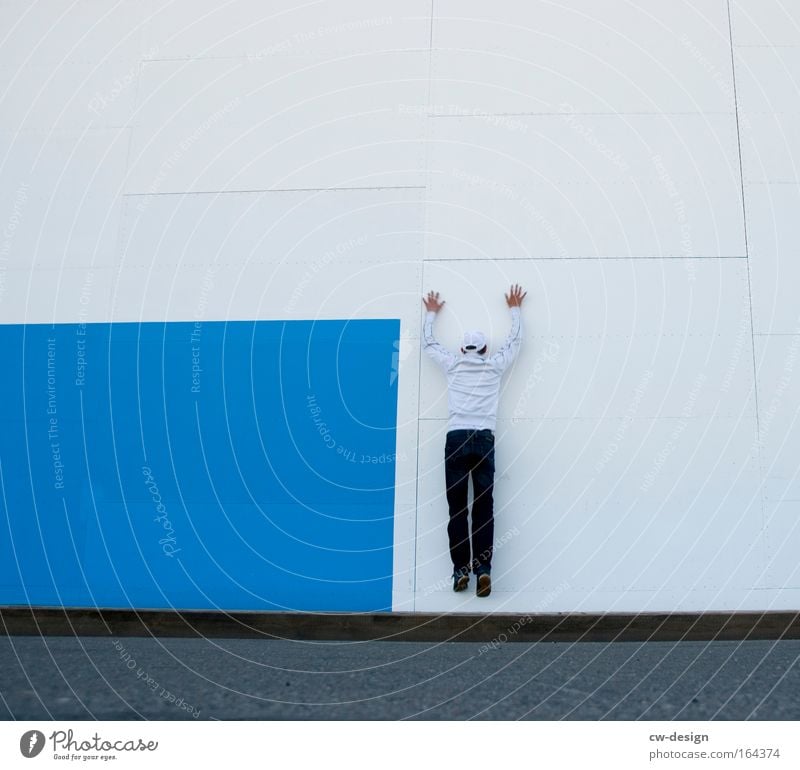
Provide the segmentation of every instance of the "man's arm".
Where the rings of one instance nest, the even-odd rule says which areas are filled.
[[[445,303],[439,300],[439,292],[435,293],[430,291],[427,298],[422,298],[427,310],[423,330],[423,348],[425,352],[445,370],[449,369],[456,359],[455,355],[449,351],[437,342],[433,334],[433,324],[438,313]]]
[[[512,327],[506,340],[500,349],[491,358],[494,365],[503,371],[509,367],[516,357],[521,346],[522,338],[521,307],[522,302],[527,293],[522,291],[520,285],[512,285],[509,294],[505,295],[506,301],[512,315]]]

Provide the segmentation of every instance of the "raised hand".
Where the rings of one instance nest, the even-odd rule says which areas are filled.
[[[527,294],[527,292],[523,293],[522,289],[517,283],[511,286],[509,294],[504,295],[509,307],[520,307],[524,298]]]
[[[437,292],[430,291],[426,297],[423,297],[423,301],[427,310],[438,313],[442,308],[446,302],[439,300],[439,293]]]

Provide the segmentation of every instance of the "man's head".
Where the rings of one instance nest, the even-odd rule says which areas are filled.
[[[467,331],[464,335],[464,341],[461,349],[462,353],[477,353],[480,355],[485,355],[488,349],[485,335],[479,331]]]

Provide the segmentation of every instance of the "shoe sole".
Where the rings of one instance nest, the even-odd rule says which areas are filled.
[[[491,579],[489,575],[483,574],[478,579],[476,595],[479,597],[485,597],[490,595],[491,591]]]
[[[462,575],[458,579],[454,585],[454,591],[459,592],[464,591],[468,587],[469,579],[469,575]]]

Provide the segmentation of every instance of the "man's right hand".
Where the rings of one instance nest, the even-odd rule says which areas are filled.
[[[511,286],[509,294],[504,295],[509,307],[520,307],[524,298],[527,294],[527,292],[523,293],[522,289],[517,283]]]
[[[439,293],[437,292],[430,291],[426,297],[423,297],[423,301],[427,310],[433,312],[437,313],[440,311],[446,302],[439,300]]]

